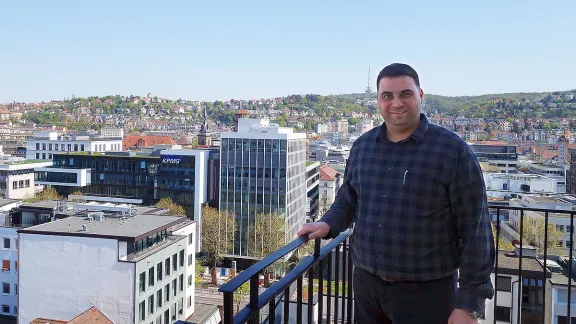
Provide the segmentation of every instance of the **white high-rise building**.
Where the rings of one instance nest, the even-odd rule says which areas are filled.
[[[130,210],[125,213],[90,212],[19,230],[19,290],[18,299],[19,311],[18,324],[27,324],[37,317],[70,320],[94,305],[114,323],[171,323],[188,318],[194,311],[195,239],[196,223],[185,217],[138,214]]]
[[[238,122],[238,131],[221,133],[221,164],[220,209],[233,211],[236,215],[238,227],[233,255],[252,256],[248,248],[248,239],[254,239],[254,233],[250,233],[249,221],[261,213],[277,213],[285,218],[285,241],[292,240],[305,221],[306,215],[307,192],[306,181],[306,133],[294,133],[292,128],[280,127],[276,124],[271,124],[267,119],[256,119],[240,118]]]
[[[37,132],[32,139],[26,140],[26,158],[40,160],[52,160],[52,155],[57,153],[80,152],[95,152],[122,151],[122,137],[115,138],[93,137],[85,135],[80,136],[60,135],[56,132]]]

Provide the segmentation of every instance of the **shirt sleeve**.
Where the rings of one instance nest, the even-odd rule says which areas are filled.
[[[329,225],[330,229],[329,233],[323,238],[327,239],[334,238],[347,229],[352,223],[356,211],[357,201],[357,193],[351,183],[353,176],[352,170],[354,165],[354,160],[353,151],[351,150],[349,158],[346,164],[343,182],[337,193],[333,203],[323,217],[319,221],[327,223]]]
[[[459,288],[455,308],[473,311],[484,315],[486,299],[492,299],[494,291],[490,276],[493,270],[495,259],[495,252],[494,241],[488,208],[485,184],[480,166],[470,147],[466,145],[460,152],[454,169],[455,171],[449,189],[450,205],[456,224],[460,242],[460,251]]]

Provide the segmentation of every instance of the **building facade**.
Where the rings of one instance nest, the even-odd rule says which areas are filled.
[[[314,222],[318,218],[319,208],[319,196],[320,162],[307,162],[306,171],[307,200],[306,211],[306,222]]]
[[[512,145],[486,145],[472,144],[470,146],[479,162],[489,162],[489,163],[497,166],[501,173],[517,173],[518,160],[517,147]]]
[[[56,132],[36,132],[34,138],[26,140],[26,158],[38,160],[52,160],[54,154],[65,152],[95,152],[122,151],[122,138],[108,138],[97,136],[86,136],[64,135],[60,135]]]
[[[20,309],[18,324],[30,323],[36,317],[70,320],[86,309],[95,306],[104,313],[115,323],[172,323],[186,318],[194,312],[194,260],[188,261],[189,256],[195,252],[195,223],[184,217],[123,213],[88,212],[52,222],[19,230],[20,252],[20,284],[18,305]]]
[[[36,186],[34,174],[34,168],[39,167],[43,167],[51,165],[51,162],[46,162],[31,160],[27,160],[23,161],[0,164],[0,194],[2,198],[16,199],[20,199],[28,197],[33,197],[36,191]]]
[[[285,219],[285,240],[290,241],[305,222],[306,214],[306,134],[294,133],[291,128],[283,128],[264,119],[257,119],[239,118],[238,123],[238,132],[221,133],[221,159],[220,209],[234,212],[237,218],[237,233],[233,254],[241,256],[250,256],[248,249],[248,240],[254,237],[254,233],[249,233],[249,224],[259,214],[265,214],[276,213]]]

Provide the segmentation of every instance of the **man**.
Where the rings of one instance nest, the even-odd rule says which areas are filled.
[[[494,265],[495,251],[484,183],[480,167],[470,147],[454,133],[429,123],[420,110],[424,96],[416,71],[408,65],[396,63],[384,68],[377,77],[378,104],[385,123],[359,137],[352,147],[344,176],[344,181],[330,209],[318,222],[307,224],[299,231],[298,236],[307,235],[311,238],[333,238],[355,222],[355,227],[351,242],[351,256],[354,264],[355,318],[357,323],[440,324],[458,324],[477,323],[479,318],[484,315],[485,301],[494,297],[490,276]]]

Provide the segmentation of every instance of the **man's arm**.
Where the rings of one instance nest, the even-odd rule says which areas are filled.
[[[319,221],[329,224],[330,229],[329,233],[323,238],[334,238],[349,227],[353,220],[356,211],[357,199],[357,194],[351,183],[353,176],[354,163],[353,154],[354,154],[351,150],[345,169],[343,182],[337,193],[334,201],[330,208]]]
[[[459,152],[452,181],[449,190],[450,204],[461,243],[461,248],[459,282],[459,289],[455,308],[484,314],[485,302],[487,298],[492,299],[494,291],[490,278],[494,265],[495,257],[494,240],[489,216],[485,186],[481,169],[471,149],[467,146]]]

